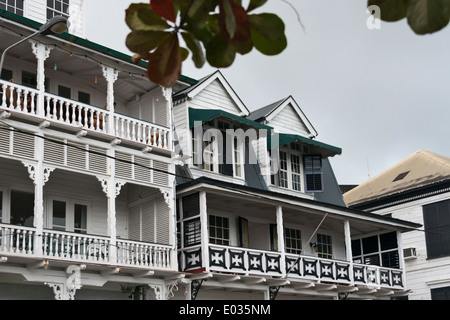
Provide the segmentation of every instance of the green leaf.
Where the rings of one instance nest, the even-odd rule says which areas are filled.
[[[449,23],[450,17],[450,0],[409,0],[407,11],[407,17],[409,25],[415,33],[421,35],[438,31],[445,27]]]
[[[150,80],[165,87],[172,87],[180,77],[181,73],[182,57],[182,53],[180,49],[178,38],[178,34],[174,32],[170,34],[170,36],[166,38],[164,42],[160,44],[158,48],[152,53],[149,56],[147,68],[147,74]]]
[[[133,30],[146,30],[161,31],[166,29],[170,27],[164,19],[154,12],[149,4],[145,3],[136,3],[130,5],[126,11],[125,17],[125,21],[129,27]]]
[[[268,1],[266,0],[250,0],[248,8],[247,7],[247,12],[250,12],[255,9],[258,8],[263,5]]]
[[[406,17],[407,4],[405,0],[368,0],[367,6],[375,5],[380,8],[380,19],[384,21],[391,22],[397,21]]]
[[[256,49],[262,53],[268,55],[275,55],[281,53],[287,46],[287,40],[284,32],[285,28],[284,23],[277,15],[269,13],[263,13],[261,14],[257,14],[249,15],[250,30],[253,43]]]
[[[236,32],[237,24],[235,16],[229,0],[223,0],[221,1],[219,17],[222,17],[223,21],[224,21],[225,29],[230,39],[234,38]]]
[[[168,38],[171,34],[170,32],[158,31],[152,31],[136,30],[138,31],[133,31],[127,35],[126,41],[126,45],[130,51],[144,55],[153,50],[157,47]]]
[[[205,48],[206,50],[206,58],[209,64],[214,67],[221,68],[229,67],[234,61],[236,53],[235,47],[218,34],[212,40],[208,42]]]
[[[182,32],[182,36],[188,47],[191,51],[193,56],[192,55],[192,59],[194,63],[197,68],[201,68],[204,64],[205,62],[205,58],[202,46],[201,45],[200,41],[197,40],[192,34],[187,32]]]

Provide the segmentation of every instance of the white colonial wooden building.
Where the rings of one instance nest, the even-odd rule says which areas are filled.
[[[145,64],[133,65],[130,57],[84,39],[84,15],[82,2],[74,0],[50,1],[0,1],[0,52],[38,30],[51,15],[68,15],[71,22],[70,32],[56,35],[37,35],[6,52],[0,82],[0,299],[83,298],[97,299],[127,298],[126,288],[147,285],[149,295],[164,299],[170,294],[173,284],[179,280],[176,249],[174,198],[174,175],[171,111],[171,89],[164,89],[147,80]]]
[[[419,150],[381,173],[344,194],[344,199],[350,207],[373,212],[378,214],[416,222],[423,225],[419,230],[403,234],[403,243],[407,283],[410,290],[407,297],[411,300],[450,300],[450,243],[449,239],[450,205],[450,158],[425,150]]]
[[[408,288],[404,278],[401,233],[413,230],[420,225],[405,221],[349,209],[345,206],[328,158],[341,153],[340,149],[316,140],[317,132],[294,99],[289,97],[250,113],[221,73],[217,71],[196,84],[175,93],[173,97],[173,109],[177,151],[182,153],[184,161],[177,166],[177,173],[185,177],[177,177],[177,228],[180,271],[186,272],[184,282],[186,289],[174,293],[179,298],[184,293],[188,299],[384,299],[406,294]],[[374,237],[384,246],[373,253],[379,256],[378,263],[367,264],[358,250],[366,239]]]
[[[33,33],[54,14],[68,15],[72,23],[68,33],[56,35],[38,35],[8,51],[0,81],[0,299],[127,299],[131,291],[134,297],[164,299],[382,299],[407,294],[408,286],[405,280],[401,234],[416,229],[420,224],[346,208],[328,159],[341,153],[341,149],[316,140],[317,132],[292,96],[251,113],[219,71],[199,81],[182,76],[173,88],[165,89],[147,80],[145,63],[132,64],[130,57],[84,39],[83,1],[31,1],[0,2],[0,51]],[[375,239],[383,247],[373,252],[379,261],[363,259],[360,248],[368,239]]]

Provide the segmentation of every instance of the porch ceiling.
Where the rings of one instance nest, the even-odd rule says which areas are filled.
[[[35,36],[33,39],[49,45],[52,49],[49,56],[45,61],[45,65],[46,77],[53,78],[60,78],[69,77],[70,81],[78,81],[78,84],[82,84],[105,93],[106,96],[107,86],[106,81],[103,75],[101,64],[112,67],[119,70],[118,78],[114,84],[115,99],[124,103],[128,102],[136,95],[140,96],[158,86],[151,82],[146,75],[146,71],[144,68],[114,59],[92,50],[83,48],[76,44],[69,42],[64,42],[52,37]],[[14,58],[30,64],[35,65],[37,60],[32,51],[29,43],[23,43],[8,51],[5,57],[5,65],[10,60]],[[2,52],[9,46],[15,43],[21,39],[20,35],[27,35],[30,33],[12,26],[9,30],[0,30],[0,36],[2,40],[0,43],[0,51]],[[93,81],[96,77],[97,82]],[[54,69],[56,65],[57,70]]]

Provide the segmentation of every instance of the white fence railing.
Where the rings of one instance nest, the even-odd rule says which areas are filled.
[[[313,256],[303,256],[291,254],[285,254],[278,252],[209,244],[209,253],[203,256],[200,245],[181,250],[179,262],[183,271],[188,271],[203,268],[209,271],[215,271],[239,274],[267,275],[271,276],[284,277],[288,279],[304,279],[341,284],[356,284],[369,286],[404,289],[403,270],[372,265],[361,264],[340,260],[326,259]],[[206,256],[208,261],[202,261]]]
[[[77,127],[81,129],[112,135],[120,139],[130,140],[134,142],[138,142],[153,147],[169,150],[171,149],[171,140],[169,128],[116,113],[112,113],[108,110],[61,97],[50,93],[44,93],[42,101],[43,106],[39,109],[39,91],[7,81],[0,80],[0,107],[6,110],[34,116],[55,122],[63,124]]]
[[[169,269],[173,270],[177,268],[174,261],[171,259],[173,248],[167,245],[155,244],[118,239],[114,246],[110,243],[110,238],[106,237],[58,231],[45,229],[42,234],[37,234],[34,228],[3,224],[0,224],[0,255],[28,257],[36,258],[40,256],[45,259],[64,260],[74,262],[86,262],[106,264],[121,266],[130,266],[145,267],[159,269]],[[42,249],[41,253],[37,250],[36,243],[42,243]],[[117,258],[113,259],[111,253],[113,247],[117,254]],[[42,241],[37,241],[38,237],[42,237]]]

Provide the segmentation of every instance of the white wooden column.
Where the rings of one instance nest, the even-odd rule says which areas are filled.
[[[397,241],[399,260],[399,267],[401,271],[402,269],[402,282],[404,287],[406,288],[406,272],[404,259],[404,255],[402,239],[402,233],[399,231],[397,231]]]
[[[286,272],[285,264],[286,266],[285,257],[285,250],[284,233],[283,218],[282,207],[281,205],[277,205],[276,210],[277,229],[278,245],[278,249],[281,253],[280,265],[280,269],[282,273],[282,276],[285,276]]]
[[[346,255],[346,259],[349,263],[350,261],[349,274],[349,280],[350,278],[352,282],[353,280],[353,256],[351,242],[351,234],[350,223],[348,219],[344,219],[344,233],[345,241]]]
[[[114,118],[113,116],[115,111],[114,102],[114,83],[118,77],[118,72],[116,69],[106,66],[102,65],[103,75],[107,82],[107,110],[109,111],[109,115],[107,121],[107,131],[110,135],[114,133]]]
[[[205,266],[206,271],[209,271],[209,252],[208,247],[209,243],[208,226],[207,207],[206,196],[206,191],[200,191],[199,194],[200,219],[201,231],[201,244],[202,264],[204,268]]]
[[[103,177],[97,177],[101,183],[103,190],[107,197],[107,234],[110,238],[110,242],[109,255],[110,262],[115,263],[117,260],[117,239],[116,216],[116,198],[120,193],[121,188],[126,182],[117,181],[115,178],[115,163],[113,157],[115,157],[115,151],[111,149],[108,149],[107,152],[108,157],[107,162],[108,172],[110,173],[107,178]]]
[[[44,110],[44,106],[45,100],[44,102],[45,84],[45,69],[44,62],[49,56],[51,48],[34,40],[30,40],[32,46],[32,50],[34,54],[37,59],[37,89],[39,92],[37,99],[36,114],[42,117],[45,115]]]
[[[43,254],[42,248],[44,219],[43,192],[44,185],[48,181],[50,173],[55,169],[53,168],[45,167],[43,163],[43,142],[42,147],[38,148],[39,144],[38,141],[43,139],[36,138],[36,145],[35,150],[38,161],[34,163],[25,161],[21,161],[27,168],[30,178],[34,184],[34,216],[33,225],[36,229],[36,234],[34,246],[34,254],[39,255]]]

